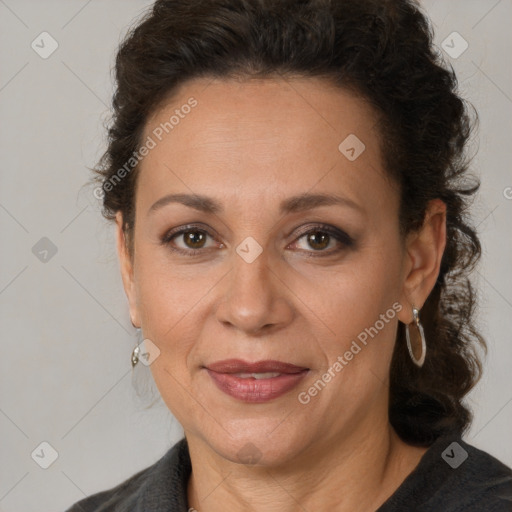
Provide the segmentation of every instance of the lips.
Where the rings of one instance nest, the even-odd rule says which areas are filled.
[[[230,359],[209,364],[206,369],[216,386],[227,395],[242,401],[252,403],[259,403],[269,401],[286,393],[295,387],[305,376],[309,372],[308,368],[273,360],[260,361],[252,363],[237,359]]]
[[[298,373],[309,368],[302,367],[287,363],[273,360],[265,360],[252,363],[237,359],[230,359],[209,364],[207,368],[213,371],[220,373],[232,374],[237,373],[263,373],[276,372],[282,374],[286,373],[287,374]]]

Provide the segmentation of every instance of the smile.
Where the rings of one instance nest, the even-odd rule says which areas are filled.
[[[249,363],[239,360],[227,360],[211,364],[205,368],[218,389],[230,396],[241,401],[251,403],[263,403],[283,395],[296,387],[309,371],[310,369],[272,360]]]

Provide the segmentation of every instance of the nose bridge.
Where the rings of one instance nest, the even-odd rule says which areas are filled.
[[[264,249],[253,239],[249,238],[240,243],[232,253],[233,265],[222,302],[217,311],[218,320],[224,323],[228,323],[241,330],[248,332],[255,332],[265,327],[269,327],[286,321],[290,316],[290,306],[282,295],[282,290],[276,277],[270,268],[272,264],[271,250]]]

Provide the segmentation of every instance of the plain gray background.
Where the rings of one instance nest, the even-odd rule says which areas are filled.
[[[148,399],[139,399],[134,389],[134,377],[139,387],[153,389],[149,369],[139,364],[133,377],[129,357],[137,338],[129,318],[115,251],[113,227],[101,218],[99,203],[85,184],[105,145],[104,121],[108,119],[112,88],[110,71],[116,47],[130,24],[152,2],[136,0],[56,0],[50,1],[0,0],[0,77],[1,153],[0,221],[2,240],[0,267],[0,299],[2,338],[0,365],[0,510],[6,512],[60,511],[88,494],[110,488],[158,459],[183,433],[162,402],[147,410]],[[467,441],[512,465],[511,421],[512,417],[511,355],[512,281],[511,263],[512,177],[511,169],[512,95],[510,63],[512,0],[429,0],[422,3],[433,21],[439,48],[445,40],[458,51],[463,41],[451,33],[458,32],[468,44],[467,50],[455,59],[442,50],[458,74],[462,94],[474,104],[480,115],[479,137],[473,148],[479,150],[472,166],[482,180],[481,192],[473,210],[484,248],[483,260],[474,277],[480,292],[479,324],[490,345],[483,378],[469,399],[476,416]],[[58,44],[57,50],[44,60],[30,45],[46,30]],[[47,470],[39,467],[37,453],[52,454],[43,442],[51,444],[58,457]],[[50,48],[50,39],[45,39],[45,52]]]

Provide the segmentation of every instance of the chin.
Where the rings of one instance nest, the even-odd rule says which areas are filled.
[[[254,420],[237,420],[230,425],[229,434],[221,428],[216,430],[215,435],[208,437],[202,436],[204,441],[219,455],[232,462],[242,464],[271,467],[289,463],[310,444],[305,438],[303,429],[299,429],[295,432],[281,423],[282,419],[271,422],[267,419]]]

